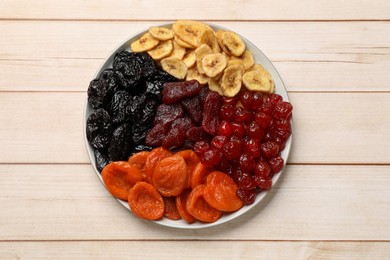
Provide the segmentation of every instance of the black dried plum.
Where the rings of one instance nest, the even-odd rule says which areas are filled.
[[[141,65],[142,69],[142,77],[145,79],[150,79],[156,74],[158,70],[154,60],[153,59],[147,52],[143,52],[141,53],[137,53],[137,56],[136,56],[138,60]]]
[[[146,124],[150,124],[152,123],[156,113],[158,102],[152,99],[148,99],[145,104],[142,110],[142,116],[139,120],[140,123],[146,125]]]
[[[169,82],[177,82],[178,80],[178,79],[166,72],[162,70],[158,70],[158,72],[153,76],[153,80],[164,82],[164,83]]]
[[[194,122],[199,123],[202,121],[202,109],[201,102],[199,96],[194,96],[181,101],[182,106],[191,117]]]
[[[193,96],[199,93],[202,88],[202,87],[197,80],[189,80],[191,81],[179,82],[173,82],[167,83],[165,84],[162,92],[163,102],[166,104],[170,104],[175,103],[179,101]]]
[[[113,94],[114,93],[116,92],[118,87],[117,83],[117,79],[113,69],[105,69],[99,76],[99,78],[103,79],[106,83],[108,88],[108,92]]]
[[[87,120],[86,131],[87,139],[92,146],[96,149],[100,150],[106,148],[110,141],[112,132],[111,118],[107,111],[102,108],[99,108],[91,113]]]
[[[143,108],[146,102],[146,97],[145,95],[141,95],[139,96],[134,96],[130,105],[130,111],[133,122],[137,122],[138,121],[142,118],[143,114]]]
[[[118,79],[120,83],[124,88],[129,90],[135,87],[139,82],[141,78],[142,74],[142,69],[137,58],[135,53],[131,53],[127,51],[123,50],[115,54],[113,65],[114,70]]]
[[[151,146],[144,145],[140,144],[142,145],[138,145],[133,148],[133,153],[135,153],[143,151],[150,151],[154,148]]]
[[[145,84],[146,86],[145,93],[147,96],[160,101],[162,96],[162,91],[164,83],[160,81],[146,81]]]
[[[131,119],[131,111],[130,111],[132,100],[133,102],[132,97],[128,92],[124,91],[117,91],[113,96],[111,102],[110,109],[110,113],[112,120],[113,124],[118,124],[122,123]]]
[[[170,126],[171,123],[176,119],[183,116],[184,115],[184,111],[180,104],[173,104],[169,105],[165,104],[162,104],[157,107],[156,117],[155,115],[154,121],[154,125],[161,124]]]
[[[108,158],[113,161],[127,160],[130,154],[132,147],[132,137],[131,139],[132,134],[131,127],[129,124],[126,123],[119,126],[114,130],[108,149]]]
[[[105,150],[103,151],[96,150],[94,151],[96,167],[97,168],[99,172],[101,172],[105,166],[109,163],[110,163],[110,161]]]
[[[105,99],[108,92],[108,85],[104,79],[100,78],[96,78],[90,82],[87,93],[88,95],[88,102],[92,108],[98,108],[104,104]]]
[[[145,143],[145,139],[151,127],[150,125],[144,125],[139,123],[132,125],[132,141],[134,145],[137,145]]]

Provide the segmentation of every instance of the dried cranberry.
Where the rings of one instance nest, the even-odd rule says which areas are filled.
[[[260,92],[257,92],[253,93],[252,99],[251,110],[256,110],[260,108],[262,106],[263,102],[263,96]]]
[[[271,168],[273,174],[275,174],[279,172],[283,169],[284,163],[284,159],[279,156],[274,158],[273,158],[269,160],[269,164]]]
[[[274,109],[272,105],[269,101],[265,101],[267,102],[264,102],[258,111],[262,112],[268,115],[272,115]]]
[[[256,198],[256,191],[254,190],[248,190],[240,188],[238,188],[237,191],[237,196],[243,201],[245,205],[248,205],[253,204]]]
[[[248,91],[242,91],[239,95],[239,99],[243,107],[248,110],[252,109],[252,101],[253,101],[252,97],[252,93]]]
[[[264,160],[259,160],[255,166],[254,171],[254,175],[266,178],[264,177],[269,177],[271,173],[271,168],[269,164],[265,161]]]
[[[241,154],[241,150],[240,143],[238,142],[232,141],[228,141],[223,148],[223,154],[226,158],[230,160],[234,160],[239,158]]]
[[[278,94],[271,94],[267,99],[273,108],[275,108],[277,104],[283,100],[282,96],[281,96]]]
[[[202,156],[206,151],[210,149],[210,146],[208,142],[204,141],[200,141],[195,143],[193,148],[195,152],[198,156]]]
[[[277,119],[287,119],[289,118],[291,114],[293,109],[292,105],[288,102],[282,101],[283,102],[279,102],[275,107],[274,113],[274,117]]]
[[[211,148],[203,154],[200,158],[201,162],[206,165],[211,166],[213,166],[218,165],[221,159],[221,153],[217,150],[213,148]]]
[[[235,106],[237,102],[237,97],[223,97],[223,104]]]
[[[243,189],[246,190],[254,190],[256,187],[256,185],[251,175],[247,173],[243,173],[238,179],[238,187]]]
[[[255,175],[253,178],[255,183],[257,187],[263,190],[269,190],[272,186],[272,179],[268,177],[259,176]]]
[[[282,119],[278,119],[280,120],[274,120],[273,122],[273,126],[274,130],[280,131],[291,132],[291,127],[290,120]]]
[[[252,120],[253,116],[251,112],[242,107],[235,107],[234,116],[235,121],[240,122],[250,122]]]
[[[254,121],[262,127],[262,128],[267,129],[270,125],[270,123],[272,119],[272,117],[268,114],[264,112],[257,112],[254,117]]]
[[[234,112],[234,108],[233,106],[228,104],[223,104],[220,111],[220,116],[222,120],[224,120],[229,121],[229,122],[233,120]]]
[[[232,134],[238,137],[244,137],[245,135],[245,127],[243,123],[234,122],[233,121],[230,125],[232,132]]]
[[[279,152],[279,147],[277,143],[273,141],[268,141],[260,145],[261,151],[263,156],[267,158],[272,158],[277,156]]]
[[[227,137],[231,136],[232,132],[231,126],[230,126],[229,122],[226,121],[222,121],[220,124],[218,131],[218,135],[220,135],[227,136]]]
[[[221,135],[216,135],[218,136],[214,136],[211,142],[211,146],[218,150],[222,150],[222,149],[228,140],[228,137]]]
[[[253,157],[248,155],[249,154],[242,154],[239,159],[239,161],[240,169],[245,172],[250,172],[254,169],[255,165],[255,161]]]
[[[251,139],[249,139],[245,141],[244,149],[245,153],[246,153],[254,158],[258,158],[261,155],[260,144],[259,140]]]
[[[264,130],[260,125],[253,121],[247,126],[246,130],[247,134],[250,138],[258,140],[262,140],[264,136]]]

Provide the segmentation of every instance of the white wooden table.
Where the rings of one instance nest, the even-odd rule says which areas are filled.
[[[249,1],[149,1],[1,0],[0,8],[0,259],[82,259],[208,259],[390,259],[390,1],[385,0]],[[184,18],[216,23],[239,33],[257,45],[274,63],[285,83],[294,108],[294,136],[292,152],[283,177],[272,190],[266,201],[254,210],[233,222],[204,230],[176,230],[138,220],[112,198],[97,178],[89,162],[83,138],[83,112],[88,84],[105,57],[121,42],[142,29],[155,25]]]

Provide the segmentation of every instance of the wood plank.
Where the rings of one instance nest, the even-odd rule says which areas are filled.
[[[275,65],[289,90],[294,91],[389,91],[390,49],[387,45],[390,41],[390,22],[360,22],[356,23],[342,22],[293,22],[217,22],[222,26],[238,32],[251,41],[263,51]],[[84,91],[105,58],[122,42],[136,32],[153,25],[161,24],[162,22],[45,22],[1,21],[0,26],[0,48],[0,91]]]
[[[287,0],[275,2],[270,0],[256,1],[242,1],[226,3],[225,1],[219,0],[213,1],[212,5],[207,1],[164,1],[160,0],[152,1],[123,1],[115,2],[102,0],[94,1],[67,1],[63,0],[54,2],[47,0],[40,0],[31,2],[26,0],[5,0],[0,3],[0,18],[5,19],[103,19],[123,20],[166,19],[172,20],[179,19],[198,19],[233,20],[334,20],[389,19],[389,2],[385,0],[375,0],[371,1],[363,0],[358,2],[351,0],[339,1],[333,0],[329,1],[323,0],[314,1],[307,0],[294,2],[294,4]],[[29,5],[28,9],[24,8]]]
[[[311,241],[305,242],[248,241],[244,242],[236,241],[232,242],[220,241],[160,241],[156,242],[138,241],[96,241],[94,242],[24,242],[0,243],[0,258],[5,260],[10,259],[80,259],[81,256],[84,259],[145,259],[145,251],[149,258],[158,259],[233,259],[293,259],[365,259],[386,259],[390,257],[390,247],[388,242],[315,242]],[[57,252],[61,252],[60,257]]]
[[[290,163],[362,163],[381,164],[390,162],[390,130],[390,118],[382,111],[390,111],[390,93],[290,93],[291,102],[294,106],[294,129],[293,142]],[[0,125],[0,142],[2,146],[0,153],[0,162],[5,163],[89,163],[84,142],[83,115],[86,93],[66,93],[8,92],[0,92],[0,122],[7,122]]]
[[[241,217],[229,223],[211,228],[198,230],[184,230],[168,228],[135,218],[128,210],[114,200],[101,183],[89,165],[0,165],[0,231],[0,241],[31,240],[133,240],[236,240],[339,240],[358,241],[363,240],[390,241],[390,226],[385,223],[390,223],[390,189],[390,166],[318,166],[289,165],[280,180],[261,204]]]

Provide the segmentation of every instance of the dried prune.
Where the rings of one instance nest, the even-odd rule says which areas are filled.
[[[93,108],[98,108],[103,105],[104,102],[108,91],[108,86],[106,82],[101,78],[96,78],[90,82],[87,93],[88,95],[88,102],[91,106]]]
[[[117,77],[119,81],[123,88],[127,89],[131,89],[135,87],[141,79],[142,73],[142,69],[140,64],[137,58],[135,53],[131,53],[124,50],[122,50],[115,54],[113,65],[114,70]]]
[[[132,98],[130,94],[128,92],[124,91],[117,91],[113,96],[111,102],[110,109],[110,113],[112,120],[113,124],[118,124],[122,123],[131,119],[131,112],[130,110],[132,102]]]
[[[150,125],[146,125],[139,123],[137,123],[132,126],[132,133],[133,133],[131,138],[134,145],[138,145],[146,142],[145,141],[146,136],[150,129],[151,128]]]
[[[205,132],[202,127],[192,127],[188,129],[186,133],[186,137],[190,140],[195,142],[202,141],[210,141],[212,137],[212,136]]]
[[[179,80],[168,73],[162,70],[158,70],[158,72],[153,76],[153,80],[164,82],[164,83],[169,82],[176,82]]]
[[[190,118],[188,117],[182,117],[184,118],[179,118],[177,119],[173,122],[169,131],[163,140],[162,145],[164,148],[169,149],[178,148],[183,145],[186,139],[186,130],[191,127],[192,127],[192,122]]]
[[[195,95],[199,93],[202,88],[202,87],[197,80],[189,80],[191,81],[179,82],[173,82],[167,83],[165,84],[162,92],[163,98],[163,102],[166,104],[171,104]]]
[[[154,125],[160,124],[167,125],[169,126],[174,120],[184,115],[184,111],[180,104],[173,104],[169,105],[165,104],[162,104],[158,106],[156,114],[154,121]]]
[[[133,148],[133,152],[132,152],[133,154],[136,153],[143,151],[150,151],[154,148],[151,146],[144,145],[140,144],[142,145],[138,145]]]
[[[128,123],[126,123],[117,127],[112,134],[111,140],[109,145],[108,148],[108,158],[113,161],[127,160],[130,154],[132,147],[132,137],[131,139],[132,134],[131,127]]]
[[[110,141],[111,136],[112,132],[111,118],[107,111],[102,108],[99,108],[91,113],[87,120],[86,131],[87,139],[92,146],[96,149],[100,150],[106,148]]]
[[[156,124],[147,134],[145,141],[145,142],[147,145],[156,147],[162,145],[162,142],[169,130],[169,125],[160,124]]]
[[[215,136],[218,132],[219,127],[220,123],[219,112],[221,108],[223,102],[221,97],[218,93],[214,92],[210,91],[212,92],[209,92],[206,98],[203,106],[203,110],[202,115],[203,113],[202,125],[203,129],[208,133]]]
[[[152,98],[157,100],[161,100],[162,95],[162,91],[164,83],[160,81],[146,81],[145,84],[146,85],[145,94]]]
[[[158,70],[156,65],[154,61],[150,55],[146,52],[141,52],[143,53],[138,53],[136,54],[136,58],[137,58],[142,67],[142,77],[145,79],[149,79],[153,77],[157,72]]]
[[[157,106],[158,104],[156,100],[150,99],[148,100],[146,100],[146,102],[142,110],[142,117],[141,117],[139,122],[144,125],[152,123],[155,115],[156,114]]]
[[[94,151],[96,167],[97,168],[99,172],[101,172],[105,166],[109,163],[110,163],[110,161],[107,155],[107,151],[105,150],[101,151],[97,150]]]
[[[200,100],[199,96],[194,96],[181,101],[182,106],[191,117],[194,122],[199,123],[202,121],[202,109]]]
[[[138,96],[134,96],[130,105],[130,111],[132,119],[135,122],[139,121],[142,117],[142,113],[146,100],[146,96],[144,95],[140,95]]]

